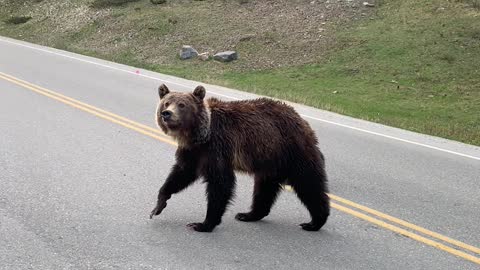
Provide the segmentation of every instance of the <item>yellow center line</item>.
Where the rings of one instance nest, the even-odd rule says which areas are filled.
[[[455,255],[480,265],[480,259],[476,257],[453,248],[447,246],[432,240],[426,238],[411,232],[395,226],[380,220],[371,217],[364,214],[343,206],[335,203],[331,203],[332,207],[336,209],[344,212],[359,218],[377,225],[377,226],[382,227],[410,238],[428,245]]]
[[[29,85],[23,83],[19,81],[16,81],[7,77],[3,76],[3,73],[0,73],[0,78],[13,83],[21,86],[28,89],[56,100],[76,108],[90,113],[104,119],[115,123],[131,129],[153,138],[167,143],[176,145],[177,144],[173,141],[157,135],[151,132],[142,129],[133,125],[126,123],[114,118],[100,113],[96,111],[82,106],[73,102],[66,100],[54,95],[33,87]]]
[[[24,84],[21,86],[26,85],[38,89],[50,94],[61,98],[77,104],[98,112],[128,123],[134,126],[145,129],[151,132],[159,134],[163,136],[167,136],[159,130],[143,124],[133,121],[129,119],[110,112],[80,101],[53,91],[45,88],[20,79],[4,73],[0,72],[1,77],[9,81],[14,81]]]
[[[378,211],[359,204],[355,203],[351,201],[329,193],[330,198],[342,203],[369,213],[398,224],[416,231],[420,232],[424,234],[462,248],[478,254],[480,254],[480,249],[476,247],[469,245],[459,241],[421,227],[408,222],[383,213]]]
[[[173,145],[177,145],[175,142],[169,139],[160,131],[107,111],[101,109],[69,97],[50,90],[19,79],[7,74],[0,72],[0,78],[61,102],[94,115],[138,132],[163,142]],[[426,238],[412,232],[408,231],[349,208],[332,202],[332,208],[336,209],[377,225],[378,226],[406,236],[415,240],[455,255],[478,264],[480,264],[480,259],[474,256]],[[332,194],[328,194],[331,199],[355,208],[397,224],[451,244],[472,252],[480,253],[480,249],[475,247],[431,231],[400,219],[391,216]],[[287,186],[285,189],[291,191],[291,187]]]

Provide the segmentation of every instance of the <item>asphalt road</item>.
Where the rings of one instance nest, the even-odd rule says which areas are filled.
[[[307,212],[293,193],[284,191],[268,217],[257,223],[242,223],[234,220],[234,215],[249,208],[253,183],[249,177],[239,174],[235,201],[213,233],[207,234],[188,230],[185,224],[203,220],[206,208],[204,184],[198,183],[172,198],[162,214],[151,221],[147,216],[155,203],[157,192],[173,164],[175,146],[147,135],[154,133],[146,128],[133,129],[124,121],[111,122],[103,111],[93,114],[77,103],[74,107],[61,96],[44,94],[50,90],[155,129],[154,115],[157,99],[156,87],[162,82],[179,91],[191,91],[199,83],[0,37],[0,269],[480,269],[480,149],[473,146],[405,131],[297,105],[297,110],[309,121],[319,137],[320,146],[326,157],[330,189],[334,205],[330,219],[321,231],[313,233],[302,231],[298,224],[309,220]],[[227,100],[250,98],[254,95],[206,84],[207,94]],[[386,214],[405,221],[410,225],[388,218]]]

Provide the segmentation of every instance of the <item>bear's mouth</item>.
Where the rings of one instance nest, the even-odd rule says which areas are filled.
[[[168,129],[173,130],[178,129],[180,126],[180,124],[176,121],[169,119],[168,120],[162,119],[162,121]]]

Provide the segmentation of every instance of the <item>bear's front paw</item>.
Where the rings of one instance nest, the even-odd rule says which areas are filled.
[[[159,215],[167,205],[166,201],[159,201],[158,200],[157,205],[151,212],[150,215],[150,219],[152,219],[154,215]]]
[[[192,229],[198,232],[211,232],[214,228],[215,227],[204,223],[191,223],[187,225],[187,227]]]

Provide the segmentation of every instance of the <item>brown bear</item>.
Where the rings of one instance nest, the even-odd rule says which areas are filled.
[[[257,221],[267,216],[283,184],[290,184],[311,215],[311,222],[299,224],[306,231],[317,231],[326,223],[330,210],[324,157],[317,146],[317,138],[308,123],[291,107],[281,102],[265,98],[250,100],[225,102],[214,98],[204,99],[206,92],[204,86],[197,86],[192,93],[171,92],[163,83],[158,90],[160,98],[156,113],[157,123],[162,130],[177,141],[176,162],[165,182],[159,191],[157,205],[151,213],[150,218],[161,213],[171,195],[180,192],[201,176],[207,184],[208,207],[205,220],[201,223],[192,223],[186,226],[201,232],[211,232],[221,221],[223,215],[232,197],[236,180],[234,171],[239,171],[254,175],[254,183],[253,200],[250,212],[237,214],[235,218],[240,221]]]

